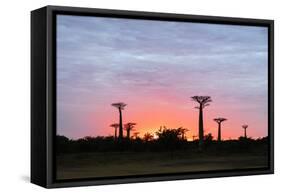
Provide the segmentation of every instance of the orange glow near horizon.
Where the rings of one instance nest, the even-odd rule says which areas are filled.
[[[139,137],[143,137],[144,134],[148,132],[154,135],[160,128],[160,126],[175,129],[181,127],[189,129],[186,133],[186,137],[188,140],[192,140],[194,135],[198,137],[198,109],[195,109],[196,103],[186,98],[185,102],[173,102],[165,104],[159,104],[152,102],[148,103],[146,102],[141,105],[132,101],[133,105],[128,104],[122,112],[123,120],[123,124],[130,122],[135,122],[137,124],[131,134],[135,132],[139,132]],[[217,139],[218,128],[218,124],[212,120],[215,118],[222,116],[228,119],[228,120],[222,123],[222,140],[236,139],[244,134],[242,126],[246,122],[249,126],[247,133],[248,137],[257,138],[266,136],[263,131],[256,130],[257,127],[266,129],[267,125],[262,126],[258,126],[255,120],[250,118],[247,112],[241,113],[239,109],[235,111],[235,106],[231,107],[231,110],[227,111],[227,107],[217,105],[216,102],[212,102],[209,106],[205,108],[203,112],[204,116],[204,135],[211,133],[215,140]],[[104,115],[100,115],[99,122],[104,122],[104,127],[100,134],[104,136],[114,135],[114,129],[108,126],[112,123],[119,123],[119,115],[118,110],[109,104],[106,108],[108,112]],[[89,125],[95,125],[95,120],[93,119],[96,115],[89,118]],[[93,131],[89,130],[88,135],[96,136]],[[216,114],[217,111],[223,114]],[[183,104],[182,106],[175,104]],[[244,119],[248,117],[250,119]]]

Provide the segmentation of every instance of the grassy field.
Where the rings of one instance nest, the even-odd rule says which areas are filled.
[[[212,154],[196,152],[191,154],[182,151],[180,152],[113,152],[97,153],[61,154],[57,156],[57,179],[93,178],[95,177],[120,176],[154,174],[165,173],[190,172],[201,171],[220,170],[241,169],[252,168],[267,167],[268,165],[267,155],[257,152],[253,153],[233,154],[235,153],[225,154]]]

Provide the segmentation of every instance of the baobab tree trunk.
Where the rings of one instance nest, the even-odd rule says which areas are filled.
[[[129,140],[130,136],[130,129],[128,129],[127,132],[127,137]]]
[[[221,123],[218,123],[218,140],[220,143],[221,139]]]
[[[116,141],[117,137],[117,128],[115,126],[115,131],[114,138]]]
[[[203,121],[203,108],[200,104],[199,111],[199,148],[202,149],[204,142],[204,138],[203,140],[204,136]]]
[[[120,107],[119,109],[119,139],[122,139],[123,137],[123,131],[122,116],[122,112]]]
[[[245,127],[244,130],[244,138],[247,138],[246,129]]]

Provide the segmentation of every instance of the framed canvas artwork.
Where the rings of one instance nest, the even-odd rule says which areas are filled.
[[[245,175],[268,174],[273,173],[273,20],[268,20],[189,15],[67,7],[48,6],[31,12],[31,105],[31,182],[48,188],[59,187],[153,181]]]

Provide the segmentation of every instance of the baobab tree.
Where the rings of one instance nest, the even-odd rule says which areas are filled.
[[[182,140],[185,140],[185,133],[191,130],[188,130],[190,129],[180,127],[179,129],[181,136]]]
[[[122,116],[122,110],[124,110],[124,108],[126,105],[126,104],[122,102],[120,102],[111,104],[113,106],[117,108],[119,112],[119,139],[122,139],[123,137],[123,131]]]
[[[124,125],[125,129],[127,132],[127,137],[129,140],[130,136],[130,131],[133,130],[133,129],[136,124],[137,123],[128,122],[130,123],[127,123]]]
[[[208,103],[212,102],[211,97],[209,96],[194,96],[192,97],[191,98],[191,99],[199,104],[199,106],[194,107],[198,109],[199,109],[199,128],[198,126],[199,130],[199,148],[201,149],[203,147],[204,141],[204,133],[203,116],[203,109],[211,104]]]
[[[248,127],[248,125],[244,124],[246,125],[242,125],[242,127],[244,130],[244,138],[246,139],[247,138],[247,134],[246,131]]]
[[[109,126],[112,127],[113,127],[115,131],[114,130],[115,134],[114,132],[114,138],[117,139],[117,130],[119,126],[119,124],[118,123],[114,123]]]
[[[195,135],[192,136],[192,141],[196,141],[194,140],[198,137]]]
[[[221,123],[227,120],[226,118],[222,118],[218,117],[220,118],[215,118],[214,121],[218,123],[218,136],[217,141],[220,142],[221,140]]]

